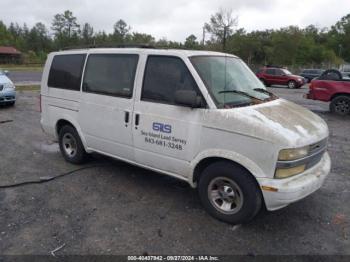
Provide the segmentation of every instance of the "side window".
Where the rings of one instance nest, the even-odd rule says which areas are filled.
[[[84,54],[75,54],[73,55],[56,55],[53,59],[50,70],[48,80],[48,85],[49,87],[65,89],[80,91],[80,86],[83,68],[86,55]]]
[[[275,75],[275,69],[267,69],[266,72],[266,74],[271,75]]]
[[[279,69],[275,69],[275,75],[280,76],[285,75],[283,71]]]
[[[175,104],[175,92],[178,90],[195,90],[199,96],[200,92],[192,76],[187,67],[181,59],[176,57],[158,56],[149,56],[147,62],[146,69],[145,69],[141,100],[153,101],[156,102],[170,104]]]
[[[83,85],[83,91],[93,93],[130,98],[132,97],[135,75],[139,56],[132,54],[92,54],[89,55],[85,71]]]

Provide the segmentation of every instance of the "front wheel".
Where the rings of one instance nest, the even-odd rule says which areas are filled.
[[[330,111],[339,115],[344,116],[350,114],[350,96],[338,96],[334,98],[333,98],[330,104]]]
[[[261,207],[262,203],[262,199],[261,192],[254,178],[244,168],[235,165],[227,161],[219,161],[208,166],[201,175],[198,187],[199,195],[202,203],[207,212],[217,219],[233,224],[238,224],[247,222],[253,218],[257,214]]]

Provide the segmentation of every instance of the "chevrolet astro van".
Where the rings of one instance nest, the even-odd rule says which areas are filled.
[[[61,152],[66,161],[76,164],[81,164],[92,151],[186,181],[193,187],[197,187],[200,199],[206,211],[216,218],[234,224],[246,222],[253,218],[262,207],[271,210],[279,209],[303,198],[320,188],[330,171],[331,161],[326,149],[329,132],[326,123],[318,116],[306,109],[270,93],[243,61],[236,56],[222,53],[202,51],[166,50],[143,48],[98,48],[92,49],[62,51],[49,54],[44,70],[41,85],[41,123],[44,131],[58,141]]]

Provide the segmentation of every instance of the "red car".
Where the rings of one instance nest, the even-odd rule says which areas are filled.
[[[289,87],[287,88],[299,88],[306,83],[306,81],[303,77],[295,75],[294,75],[289,71],[287,69],[280,67],[276,67],[268,66],[259,70],[256,75],[265,85],[265,86],[278,85],[285,85]]]
[[[309,92],[306,96],[306,98],[310,99],[323,101],[328,102],[330,101],[330,111],[336,113],[340,115],[346,115],[350,114],[350,79],[342,79],[340,76],[340,79],[323,79],[322,78],[312,80],[309,88]]]

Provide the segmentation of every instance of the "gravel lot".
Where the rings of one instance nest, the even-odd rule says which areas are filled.
[[[247,225],[233,226],[219,222],[205,213],[201,206],[195,190],[180,181],[101,156],[94,156],[86,166],[95,166],[57,179],[46,183],[25,185],[21,187],[0,189],[0,254],[46,254],[64,244],[57,254],[183,254],[240,254],[244,255],[267,254],[350,254],[350,142],[349,137],[350,117],[342,118],[328,113],[328,104],[304,99],[302,95],[307,89],[293,90],[282,88],[270,88],[276,94],[309,108],[326,120],[330,129],[330,142],[329,149],[332,160],[332,172],[321,189],[305,199],[279,211],[271,212],[263,212],[254,220]],[[59,153],[57,144],[50,142],[40,129],[40,121],[38,92],[20,92],[18,96],[18,102],[14,108],[0,107],[0,186],[32,180],[44,176],[52,176],[75,170],[79,167],[66,163]]]

